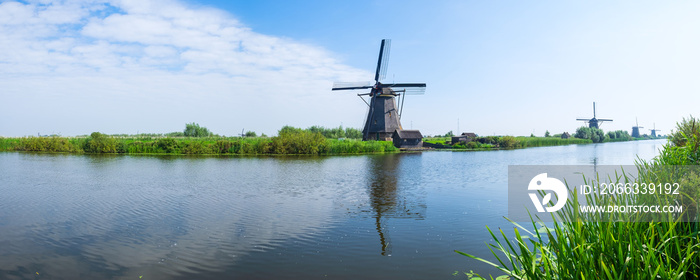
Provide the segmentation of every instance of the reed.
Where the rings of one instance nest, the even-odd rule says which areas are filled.
[[[317,133],[302,130],[298,132],[286,133],[272,138],[262,137],[154,137],[148,136],[130,137],[126,136],[114,137],[98,133],[94,133],[86,137],[42,137],[0,138],[0,151],[21,151],[63,153],[136,154],[206,155],[325,155],[379,153],[398,152],[391,142],[379,141],[363,141],[356,139],[328,139]]]
[[[506,218],[514,225],[512,237],[501,229],[494,231],[486,226],[495,243],[488,245],[497,263],[467,253],[455,251],[460,254],[483,262],[496,267],[508,277],[517,279],[700,279],[700,235],[698,199],[700,195],[700,170],[695,166],[700,160],[700,130],[697,125],[698,121],[691,117],[677,124],[677,129],[659,155],[651,161],[637,160],[635,164],[638,172],[638,178],[632,179],[624,175],[613,178],[607,178],[607,182],[622,183],[634,182],[640,185],[651,183],[680,183],[680,195],[657,194],[652,196],[628,194],[586,196],[586,204],[591,205],[662,205],[675,205],[683,207],[684,213],[628,213],[623,216],[582,215],[578,210],[578,193],[570,190],[571,202],[561,210],[551,214],[553,221],[552,226],[547,226],[536,216],[530,216],[531,221],[526,227]],[[600,178],[583,178],[588,185],[600,183]],[[469,277],[473,279],[484,279],[470,272]],[[521,232],[530,236],[523,236]]]
[[[700,239],[697,229],[696,223],[686,223],[683,218],[672,214],[656,215],[654,222],[641,222],[641,215],[628,214],[625,222],[613,222],[599,215],[589,215],[582,217],[578,210],[578,206],[574,203],[551,215],[554,221],[551,227],[547,226],[537,217],[531,215],[531,223],[525,226],[508,219],[514,226],[512,237],[501,229],[495,231],[486,226],[495,243],[489,245],[497,263],[463,252],[455,251],[460,254],[489,264],[501,270],[505,275],[514,279],[697,279],[700,275]],[[592,196],[586,198],[588,205],[608,205],[612,202],[636,204],[637,197],[628,195]],[[631,178],[621,177],[611,181],[616,182],[629,182]],[[578,201],[577,192],[571,190],[572,201]]]
[[[592,140],[588,139],[571,138],[565,139],[554,137],[516,137],[516,138],[522,148],[529,147],[533,147],[556,146],[560,145],[583,144],[588,144],[593,143]]]

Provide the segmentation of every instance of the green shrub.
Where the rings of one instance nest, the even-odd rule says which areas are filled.
[[[175,153],[179,148],[178,143],[175,139],[171,138],[162,138],[160,139],[159,139],[155,142],[157,147],[162,150],[166,153]]]
[[[116,139],[98,132],[93,132],[87,140],[84,147],[84,151],[88,153],[117,153],[117,143]]]
[[[214,153],[223,154],[233,153],[233,148],[234,144],[232,141],[228,140],[217,140],[217,141],[213,146],[212,148]]]
[[[318,132],[314,133],[309,131],[289,129],[285,129],[286,127],[279,131],[279,136],[272,138],[272,149],[275,154],[320,154],[325,149],[326,139]]]
[[[181,150],[183,154],[213,154],[212,150],[206,145],[202,142],[198,141],[191,141],[185,143],[183,148]]]
[[[574,133],[574,137],[581,139],[589,139],[593,141],[593,143],[599,143],[603,142],[607,139],[605,134],[603,130],[598,128],[591,128],[583,126],[577,129],[575,135]]]
[[[206,127],[201,127],[199,124],[195,123],[189,123],[191,124],[186,124],[186,127],[183,133],[185,137],[209,137],[213,136],[213,133],[209,131]]]
[[[81,150],[70,142],[68,138],[54,136],[52,137],[32,137],[24,138],[20,141],[21,145],[20,149],[25,151],[42,152],[81,152]]]
[[[511,136],[502,136],[498,141],[499,147],[507,149],[516,148],[516,146],[518,142],[515,137]]]

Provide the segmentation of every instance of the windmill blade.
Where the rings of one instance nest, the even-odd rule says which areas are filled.
[[[372,82],[334,82],[332,90],[348,90],[365,89],[372,88]]]
[[[578,121],[589,121],[592,119],[575,119]]]
[[[598,121],[608,121],[612,122],[614,120],[610,119],[598,119]]]
[[[393,90],[396,92],[403,92],[403,94],[410,95],[421,95],[425,94],[426,87],[422,87],[402,88],[396,88],[392,87],[392,91]]]
[[[423,83],[393,83],[391,84],[381,84],[381,87],[402,88],[417,87],[421,87],[425,88],[427,84]]]
[[[383,39],[381,43],[376,72],[375,75],[375,81],[378,82],[385,79],[388,66],[389,57],[390,51],[391,39]]]

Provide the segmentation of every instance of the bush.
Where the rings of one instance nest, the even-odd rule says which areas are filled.
[[[685,118],[680,122],[676,124],[676,129],[669,134],[669,142],[665,145],[660,154],[656,159],[661,165],[692,165],[700,163],[700,129],[698,129],[699,121],[691,116],[687,119]]]
[[[676,129],[669,134],[669,140],[674,146],[679,147],[684,147],[689,141],[692,144],[700,139],[700,130],[698,120],[691,115],[688,119],[684,118],[680,123],[677,123]]]
[[[117,153],[117,143],[116,139],[98,132],[93,132],[90,136],[86,141],[83,149],[88,153]]]
[[[518,142],[515,137],[511,136],[503,136],[498,140],[499,147],[508,149],[512,148],[516,148],[516,146]]]
[[[182,153],[185,154],[211,154],[213,153],[211,149],[206,145],[203,143],[199,141],[192,141],[184,144],[184,146],[182,149]]]
[[[574,137],[582,139],[589,139],[593,141],[593,143],[599,143],[603,142],[607,139],[605,134],[602,129],[596,128],[591,128],[583,126],[578,128],[574,136]]]
[[[213,136],[213,133],[209,131],[206,127],[202,127],[200,126],[196,123],[192,123],[190,124],[186,124],[186,127],[183,133],[185,137],[209,137]]]
[[[279,136],[272,138],[272,149],[275,154],[319,154],[325,150],[326,146],[326,138],[318,132],[312,132],[285,126],[279,132]]]
[[[176,140],[172,138],[163,138],[161,139],[160,139],[155,142],[157,147],[162,150],[166,153],[173,153],[177,151],[179,147],[178,148],[178,144]]]
[[[44,152],[80,152],[80,149],[74,145],[66,138],[59,137],[53,136],[55,137],[34,137],[24,138],[21,145],[20,149],[25,151]]]

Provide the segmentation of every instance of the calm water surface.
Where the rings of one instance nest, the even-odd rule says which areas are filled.
[[[455,254],[455,249],[492,259],[485,243],[492,241],[484,226],[512,228],[502,217],[507,215],[507,166],[517,164],[633,164],[636,158],[652,159],[666,140],[630,142],[536,148],[506,151],[470,152],[431,152],[404,154],[327,157],[204,157],[99,156],[16,153],[0,153],[0,279],[388,279],[465,279],[464,275],[452,276],[454,272],[474,271],[486,274],[499,272],[478,262]]]

